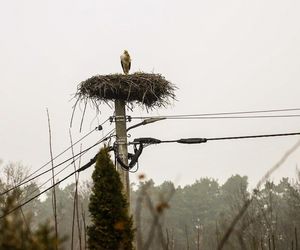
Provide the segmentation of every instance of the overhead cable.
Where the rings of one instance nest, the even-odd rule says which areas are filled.
[[[108,117],[103,123],[96,127],[92,130],[86,134],[74,143],[68,147],[60,153],[53,158],[53,160],[57,159],[59,157],[69,150],[74,146],[80,142],[91,134],[95,131],[98,130],[102,130],[102,126],[110,119]],[[51,163],[51,160],[50,160],[44,164],[39,168],[29,175],[24,178],[21,182],[22,183],[26,180],[38,172]],[[22,185],[24,184],[20,184]]]
[[[300,111],[300,108],[289,108],[285,109],[278,109],[258,110],[245,111],[225,112],[208,113],[188,114],[170,115],[150,116],[139,116],[141,117],[134,116],[130,118],[134,119],[138,119],[155,118],[176,119],[182,118],[200,117],[204,117],[206,116],[213,117],[209,119],[214,119],[214,117],[224,116],[224,118],[226,117],[227,119],[228,115],[243,115],[250,114],[271,113],[279,113],[295,111]],[[244,116],[243,117],[252,118],[263,118],[284,117],[295,117],[300,116],[299,114],[291,114],[289,115],[280,115],[260,116]],[[238,118],[243,116],[235,116]],[[231,118],[235,118],[236,117],[234,116]]]
[[[50,190],[64,181],[73,175],[78,172],[78,173],[83,171],[90,167],[91,166],[96,162],[98,156],[98,152],[89,162],[78,169],[74,171],[62,179],[58,181],[51,186],[44,190],[38,194],[32,197],[26,201],[11,209],[7,212],[4,214],[0,216],[0,220],[1,219],[5,217],[15,211],[32,201],[40,196]],[[110,136],[106,136],[97,143],[99,144],[110,138]],[[108,135],[112,134],[111,133],[114,129],[107,134]]]
[[[51,186],[46,189],[38,194],[34,196],[26,201],[13,208],[9,210],[4,214],[0,216],[0,220],[1,219],[5,217],[15,211],[19,209],[30,202],[37,198],[43,194],[50,190],[64,181],[73,175],[77,172],[80,172],[86,169],[92,165],[92,164],[96,162],[96,159],[97,155],[92,159],[91,158],[90,162],[80,168],[75,171],[74,171],[62,179],[58,181]]]
[[[250,115],[244,116],[246,115],[232,116],[179,116],[181,117],[173,116],[175,117],[171,116],[163,117],[165,116],[155,117],[151,117],[152,119],[156,118],[157,119],[164,120],[162,119],[173,120],[201,120],[220,119],[254,119],[273,118],[291,118],[300,117],[300,114],[291,114],[289,115]],[[141,117],[140,117],[134,117],[131,119],[145,119]],[[149,118],[145,118],[146,119],[151,119]]]
[[[91,149],[98,145],[105,140],[109,139],[111,137],[107,135],[109,135],[116,129],[113,129],[109,132],[108,132],[106,136],[102,139],[97,142],[96,143],[71,157],[56,165],[52,168],[54,169],[62,165],[71,160],[73,160],[73,161],[68,164],[67,166],[69,166],[80,157],[81,156]],[[53,169],[51,168],[50,168],[35,176],[31,178],[23,180],[22,182],[9,189],[6,190],[0,193],[0,196],[4,195],[21,186],[24,185],[29,182],[51,171]],[[75,161],[74,158],[74,157],[78,157],[77,158]],[[47,183],[49,181],[48,179]],[[45,184],[44,182],[43,186]]]
[[[293,136],[300,135],[300,132],[296,132],[292,133],[285,133],[269,134],[249,135],[236,136],[222,137],[201,138],[185,138],[174,140],[161,140],[154,138],[149,137],[137,138],[133,140],[135,141],[128,143],[131,144],[139,144],[141,143],[151,145],[151,144],[172,143],[190,144],[194,144],[205,143],[209,141],[232,140],[243,139],[264,138],[272,137],[276,137]]]

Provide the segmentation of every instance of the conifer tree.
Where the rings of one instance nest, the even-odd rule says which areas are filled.
[[[126,198],[123,193],[123,187],[118,172],[117,172],[106,147],[105,147],[100,150],[94,171],[92,176],[93,182],[93,186],[92,193],[90,197],[89,209],[91,216],[91,226],[88,227],[88,241],[89,249],[94,250],[103,250],[107,249],[112,250],[116,250],[120,249],[125,250],[132,250],[133,248],[132,243],[134,235],[132,227],[133,226],[132,219],[128,213],[128,204]]]

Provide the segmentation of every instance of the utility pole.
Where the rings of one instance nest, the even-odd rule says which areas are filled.
[[[116,169],[120,176],[123,187],[124,193],[127,197],[127,200],[130,205],[129,170],[136,164],[139,156],[142,152],[143,148],[143,144],[139,142],[139,148],[135,147],[134,152],[131,156],[131,161],[128,165],[128,156],[127,133],[129,130],[144,125],[164,119],[163,117],[159,118],[150,118],[132,126],[127,129],[126,126],[127,119],[126,112],[126,102],[132,104],[132,107],[139,105],[146,107],[146,109],[155,109],[161,107],[165,107],[170,104],[172,100],[176,100],[174,92],[177,87],[167,80],[160,74],[137,72],[139,73],[127,74],[129,70],[124,74],[119,74],[99,75],[93,76],[82,82],[78,86],[76,96],[77,100],[73,108],[72,120],[78,102],[85,102],[85,107],[89,101],[98,108],[99,104],[114,102],[115,106],[115,116],[116,140],[114,146],[115,155],[117,156]],[[82,121],[86,110],[84,109]],[[142,230],[141,228],[137,228],[137,230]],[[127,60],[127,66],[129,66]]]
[[[87,103],[90,102],[99,110],[99,104],[114,102],[115,106],[115,117],[116,137],[115,148],[118,160],[116,164],[116,168],[120,175],[120,176],[128,202],[130,202],[130,194],[129,175],[128,171],[131,166],[128,165],[127,133],[126,122],[126,110],[125,112],[126,102],[131,103],[133,106],[138,105],[144,106],[147,110],[169,105],[171,100],[175,100],[175,96],[174,92],[177,87],[165,79],[161,74],[147,73],[140,72],[138,73],[128,74],[128,68],[125,74],[119,74],[99,75],[93,76],[82,82],[80,84],[77,89],[75,96],[77,100],[73,107],[73,111],[71,121],[72,122],[73,116],[78,103],[84,102],[86,107]],[[151,119],[151,118],[129,128],[131,129],[154,122],[162,119]],[[83,122],[85,111],[85,107],[82,118]],[[127,63],[127,67],[131,65]],[[135,165],[133,160],[132,165]]]
[[[126,118],[125,101],[116,99],[115,102],[115,115],[116,137],[116,145],[118,153],[118,155],[122,161],[125,165],[128,165],[128,156],[127,139]],[[116,165],[117,171],[118,171],[121,179],[122,185],[123,183],[124,193],[126,194],[128,202],[130,202],[130,195],[129,174],[127,170],[126,172],[117,160]]]

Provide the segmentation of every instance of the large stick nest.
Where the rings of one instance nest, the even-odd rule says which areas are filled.
[[[144,106],[148,109],[151,109],[157,107],[164,107],[170,104],[170,101],[175,99],[175,95],[174,92],[177,87],[168,81],[160,74],[146,73],[139,72],[139,73],[130,74],[128,75],[120,74],[100,75],[94,76],[80,83],[75,97],[80,101],[91,101],[96,107],[103,102],[108,103],[115,100],[123,100],[133,105],[136,104]]]

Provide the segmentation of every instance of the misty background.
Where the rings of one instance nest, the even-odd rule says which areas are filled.
[[[132,56],[132,72],[139,71],[160,73],[177,86],[177,100],[170,107],[150,112],[137,108],[132,112],[128,111],[128,115],[137,116],[210,113],[299,107],[300,25],[300,4],[297,0],[236,1],[198,1],[156,0],[88,1],[68,0],[62,1],[15,0],[0,2],[0,82],[1,90],[0,107],[0,158],[5,162],[20,161],[33,171],[50,159],[46,107],[50,111],[52,129],[53,149],[55,155],[70,145],[69,126],[74,102],[72,98],[79,83],[96,74],[121,73],[119,57],[125,48]],[[170,179],[177,185],[185,185],[203,177],[211,177],[223,182],[234,174],[247,175],[251,187],[297,141],[297,137],[211,142],[198,145],[163,144],[146,148],[140,158],[140,168],[137,174],[131,174],[130,178],[134,182],[138,173],[144,173],[158,184]],[[132,130],[130,140],[144,136],[162,139],[176,139],[188,137],[218,137],[250,134],[296,132],[300,131],[298,124],[300,118],[266,118],[261,119],[187,120],[166,120]],[[101,113],[96,119],[96,111],[88,108],[81,133],[79,133],[81,112],[75,114],[72,130],[75,141],[112,115],[113,111],[104,105],[100,107]],[[276,180],[283,176],[293,177],[300,160],[299,150],[270,178]],[[90,146],[115,126],[106,123],[103,132],[94,132],[83,144],[83,148]],[[96,148],[84,156],[81,162],[87,162],[99,150]],[[90,178],[92,168],[81,174],[81,179]],[[58,159],[56,163],[71,156],[70,152]],[[67,175],[68,170],[59,176]],[[79,152],[79,146],[74,149]],[[133,125],[134,121],[126,125]]]

